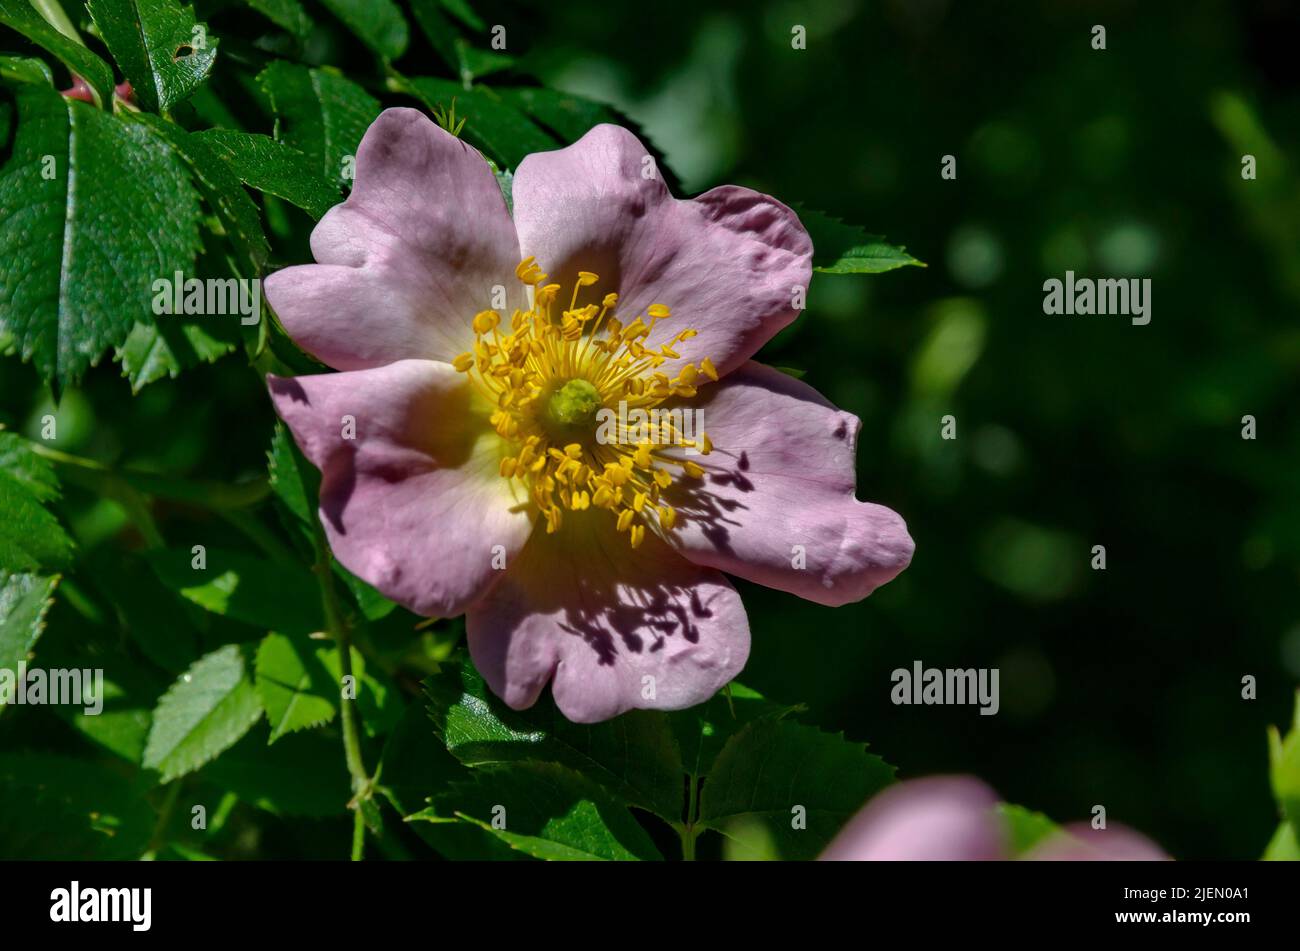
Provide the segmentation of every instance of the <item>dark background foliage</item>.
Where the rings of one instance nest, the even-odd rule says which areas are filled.
[[[865,3],[570,6],[529,38],[550,76],[614,99],[642,122],[692,188],[734,180],[883,231],[930,265],[866,281],[819,275],[805,317],[762,357],[808,370],[807,381],[862,418],[858,494],[903,512],[918,544],[914,563],[901,578],[860,605],[832,611],[751,587],[744,592],[755,634],[746,681],[775,699],[809,701],[818,721],[866,739],[906,777],[935,772],[975,772],[1009,798],[1062,818],[1086,818],[1094,803],[1154,836],[1178,857],[1255,857],[1275,824],[1265,771],[1265,724],[1286,722],[1300,665],[1298,441],[1300,253],[1295,159],[1300,73],[1294,54],[1300,14],[1288,3],[1050,3],[1003,5],[903,1]],[[932,666],[999,666],[1004,707],[994,718],[961,708],[892,706],[889,673],[918,659]],[[1041,282],[1070,268],[1079,275],[1151,277],[1153,322],[1043,316]],[[959,439],[939,441],[939,416],[957,416]],[[808,51],[788,48],[794,23],[808,27]],[[1261,161],[1258,181],[1241,180],[1243,153]],[[940,180],[940,156],[957,156],[958,180]],[[1243,675],[1258,677],[1259,700],[1241,700]],[[1092,545],[1106,545],[1108,569],[1089,569]],[[1090,48],[1092,25],[1107,26],[1107,50]],[[1258,440],[1240,438],[1244,414],[1259,420]]]
[[[1300,184],[1293,154],[1300,123],[1297,11],[1284,2],[978,4],[937,0],[531,5],[476,2],[485,24],[506,23],[515,74],[613,104],[637,122],[690,194],[730,181],[845,218],[902,244],[928,265],[870,278],[816,275],[805,315],[761,354],[766,361],[806,371],[806,381],[861,418],[858,495],[902,512],[918,545],[911,569],[864,603],[832,611],[745,584],[754,648],[742,680],[774,701],[809,704],[809,720],[869,743],[906,778],[938,772],[979,774],[1007,798],[1062,820],[1086,818],[1095,804],[1160,841],[1175,857],[1257,858],[1278,821],[1268,786],[1265,725],[1288,722],[1299,669],[1300,435],[1295,404],[1300,392]],[[48,388],[16,357],[0,360],[0,423],[33,436],[44,412],[57,413],[63,449],[118,463],[228,482],[262,472],[274,417],[239,354],[147,386],[135,397],[107,359],[54,405]],[[1043,316],[1041,282],[1070,269],[1083,276],[1152,278],[1153,322],[1141,328],[1117,318]],[[893,706],[889,673],[918,659],[933,667],[999,667],[1003,708],[994,718],[970,708]],[[347,829],[285,820],[231,838],[227,855],[328,855]],[[333,64],[393,105],[369,54],[334,22],[322,16],[302,59]],[[271,42],[236,4],[198,3],[226,59],[257,65]],[[66,486],[64,511],[85,550],[132,530],[117,509],[94,492]],[[65,585],[47,637],[117,638],[93,588]],[[268,198],[274,266],[305,260],[310,218]],[[270,114],[253,87],[218,67],[211,86],[250,131],[271,132]],[[239,539],[238,528],[181,504],[161,511],[171,538]],[[25,712],[0,720],[0,740],[34,728],[47,749],[74,748],[81,738]],[[407,72],[446,74],[414,30]],[[1258,157],[1258,181],[1241,180],[1242,154]],[[942,415],[957,417],[958,439],[939,439]],[[807,27],[808,50],[791,50],[792,25]],[[957,180],[940,179],[943,155],[957,156]],[[1092,25],[1106,25],[1107,50],[1090,48]],[[1242,700],[1242,676],[1258,678],[1258,700]],[[1107,547],[1106,571],[1088,567],[1095,544]],[[1240,438],[1244,414],[1259,421],[1256,441]],[[204,629],[209,647],[229,638]]]

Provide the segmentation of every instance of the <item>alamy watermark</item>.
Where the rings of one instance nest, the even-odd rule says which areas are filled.
[[[73,880],[68,888],[57,888],[51,891],[50,921],[57,923],[129,923],[135,932],[149,931],[151,927],[152,889],[148,887],[114,888],[82,887],[79,881]]]
[[[626,400],[621,400],[616,410],[603,406],[596,414],[597,423],[596,440],[600,445],[638,445],[647,443],[653,446],[681,446],[687,456],[698,453],[698,444],[704,434],[704,410],[700,408],[628,408]]]
[[[1130,315],[1132,325],[1143,326],[1151,322],[1151,279],[1108,279],[1076,278],[1073,271],[1067,271],[1064,280],[1050,278],[1044,282],[1043,313],[1049,315]]]
[[[202,316],[239,315],[241,324],[250,325],[258,323],[261,315],[262,289],[260,279],[226,278],[187,278],[178,270],[171,278],[158,278],[150,285],[153,293],[152,306],[154,315],[198,315]]]
[[[104,700],[104,672],[102,668],[71,669],[59,668],[47,670],[40,668],[29,669],[25,661],[19,661],[16,671],[9,668],[0,668],[0,704],[81,706],[87,716],[96,716],[102,712]]]
[[[979,705],[981,716],[996,715],[1000,707],[999,668],[976,668],[956,669],[927,668],[917,659],[911,669],[897,668],[891,674],[892,683],[891,700],[895,705]]]

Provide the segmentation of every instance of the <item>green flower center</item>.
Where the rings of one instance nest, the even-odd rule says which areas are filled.
[[[577,378],[570,380],[553,392],[547,401],[545,411],[548,421],[557,426],[567,430],[588,429],[594,427],[598,412],[602,405],[600,393],[594,385],[585,379]]]

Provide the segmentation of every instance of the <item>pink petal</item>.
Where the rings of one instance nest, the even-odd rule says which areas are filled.
[[[576,722],[599,722],[633,708],[679,710],[707,700],[741,670],[749,653],[749,630],[744,608],[736,591],[721,574],[691,565],[652,535],[633,551],[625,534],[615,533],[605,511],[566,512],[562,528],[551,536],[539,530],[490,596],[469,609],[466,621],[470,655],[492,690],[516,710],[531,706],[552,676],[554,701],[566,717]]]
[[[619,292],[618,313],[626,323],[656,302],[670,306],[673,316],[647,340],[652,348],[688,327],[700,334],[678,348],[683,360],[666,363],[663,370],[673,376],[678,365],[710,357],[721,374],[736,368],[795,317],[811,275],[812,242],[793,211],[770,197],[736,186],[717,187],[693,200],[674,200],[658,173],[647,176],[649,154],[633,134],[614,125],[599,125],[567,149],[530,155],[517,168],[513,185],[515,219],[524,256],[534,256],[553,279],[568,286],[578,270],[594,271],[602,278],[592,293]]]
[[[298,344],[330,366],[343,370],[363,369],[406,358],[450,360],[473,346],[472,317],[479,311],[496,307],[507,315],[516,307],[527,307],[524,289],[512,272],[520,260],[516,234],[498,184],[482,155],[414,109],[394,108],[381,113],[366,133],[357,152],[355,185],[349,199],[331,209],[312,231],[311,246],[318,264],[286,268],[265,279],[265,292],[285,329]],[[493,300],[493,287],[504,288],[504,299]]]
[[[1165,861],[1171,858],[1150,839],[1127,827],[1112,823],[1105,830],[1093,829],[1089,823],[1081,822],[1064,826],[1061,832],[1048,838],[1025,855],[1025,859],[1043,861]]]
[[[860,600],[901,572],[909,564],[915,546],[900,515],[883,506],[855,499],[855,453],[859,419],[836,408],[808,385],[753,361],[701,393],[690,405],[703,410],[702,426],[715,445],[711,455],[691,457],[707,471],[702,484],[679,479],[665,499],[679,510],[679,520],[668,541],[693,561],[830,606]]]
[[[531,530],[531,519],[497,471],[500,455],[498,436],[491,430],[463,376],[441,362],[408,360],[369,370],[289,378],[267,377],[273,403],[308,459],[322,471],[320,514],[332,551],[342,564],[390,598],[424,616],[458,615],[503,575],[492,567],[495,554],[509,560],[521,550]],[[355,419],[355,439],[344,438],[345,416]]]
[[[1005,857],[1002,826],[995,812],[997,798],[993,790],[972,777],[952,776],[927,778],[900,783],[880,793],[848,823],[822,855],[821,860],[842,861],[996,861]]]

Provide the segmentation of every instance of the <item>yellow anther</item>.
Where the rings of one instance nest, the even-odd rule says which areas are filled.
[[[530,256],[519,263],[516,269],[516,276],[525,284],[535,285],[546,279],[546,275],[536,263],[534,256]]]
[[[473,315],[474,346],[452,360],[490,408],[490,424],[504,442],[498,469],[502,478],[519,480],[550,534],[562,529],[564,512],[600,509],[612,514],[617,531],[628,532],[631,545],[639,546],[657,517],[657,530],[673,530],[679,510],[660,502],[678,472],[700,479],[705,471],[693,462],[658,456],[656,446],[711,452],[713,446],[706,433],[689,439],[681,415],[655,416],[658,406],[671,397],[691,398],[702,379],[717,380],[717,370],[707,357],[676,366],[673,375],[663,372],[668,360],[681,361],[678,345],[697,336],[689,327],[650,348],[645,344],[657,322],[672,316],[669,306],[655,303],[626,325],[615,312],[620,296],[612,291],[599,296],[585,290],[600,282],[596,273],[582,270],[568,286],[550,282],[535,258],[529,256],[515,268],[520,282],[532,286],[531,305],[506,311],[484,310]],[[577,380],[586,388],[580,412],[559,412],[555,394],[570,391]],[[623,402],[638,414],[599,434],[606,422],[597,411]],[[564,308],[556,305],[566,291],[572,292]]]

